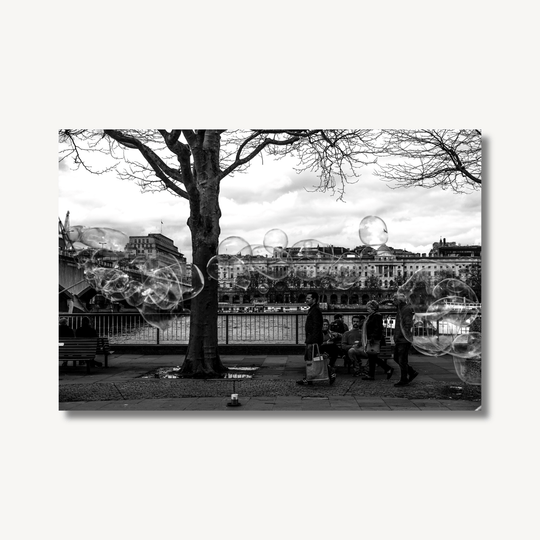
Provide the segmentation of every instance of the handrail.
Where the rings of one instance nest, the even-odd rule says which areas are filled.
[[[111,344],[187,344],[189,339],[190,318],[189,313],[175,314],[171,324],[165,331],[159,330],[146,322],[138,312],[98,312],[96,313],[60,313],[61,317],[67,318],[70,326],[75,329],[82,325],[82,317],[88,317],[99,336],[108,337]],[[305,339],[305,327],[306,312],[295,313],[218,313],[218,344],[275,344],[294,345],[303,344]],[[365,311],[342,313],[344,321],[351,329],[353,315],[366,315]],[[323,312],[323,316],[332,322],[335,312]],[[383,320],[389,317],[395,318],[395,312],[383,313]],[[394,330],[388,326],[385,330],[386,337],[390,336]]]

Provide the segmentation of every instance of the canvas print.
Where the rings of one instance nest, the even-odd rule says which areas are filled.
[[[167,129],[60,129],[59,134],[59,410],[221,411],[223,417],[251,411],[354,411],[358,413],[413,411],[477,412],[482,411],[482,281],[481,244],[482,135],[479,129],[261,129],[257,130]]]

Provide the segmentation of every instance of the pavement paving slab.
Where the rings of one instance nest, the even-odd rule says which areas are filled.
[[[306,387],[294,383],[305,375],[302,355],[251,356],[241,355],[223,355],[222,360],[226,366],[259,366],[252,379],[203,380],[187,379],[158,379],[140,378],[143,374],[151,372],[160,367],[170,367],[182,365],[184,357],[180,355],[113,354],[109,359],[109,368],[96,368],[88,375],[84,366],[61,369],[59,379],[59,410],[66,411],[101,410],[194,410],[209,411],[234,409],[227,406],[234,387],[243,405],[237,410],[292,411],[399,411],[408,410],[473,411],[480,406],[479,390],[475,393],[460,380],[454,370],[453,361],[434,362],[432,358],[412,357],[410,363],[422,372],[410,386],[399,388],[393,386],[395,380],[388,381],[378,372],[376,381],[362,381],[338,367],[338,376],[334,386],[322,381]],[[472,395],[473,401],[463,399]],[[447,399],[451,395],[457,399]]]

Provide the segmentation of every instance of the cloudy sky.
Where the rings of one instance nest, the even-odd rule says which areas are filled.
[[[313,238],[332,245],[353,248],[362,244],[358,232],[360,221],[368,215],[378,216],[386,222],[389,234],[388,246],[427,254],[434,242],[442,238],[461,244],[481,244],[481,192],[461,195],[435,188],[390,189],[388,184],[372,175],[372,170],[366,167],[357,183],[348,185],[343,203],[330,194],[310,191],[318,182],[317,177],[306,173],[298,175],[293,169],[294,159],[275,161],[265,157],[263,166],[257,159],[245,173],[238,173],[222,181],[220,202],[222,212],[220,241],[229,236],[240,236],[251,244],[262,244],[265,233],[274,228],[282,229],[288,236],[289,246],[301,240]],[[191,239],[186,223],[188,216],[188,202],[169,193],[142,193],[134,183],[118,180],[114,173],[98,176],[81,169],[73,171],[62,165],[59,172],[59,217],[63,221],[69,210],[71,225],[83,225],[89,227],[108,227],[120,230],[129,235],[144,235],[155,232],[161,232],[172,239],[180,251],[191,261]]]

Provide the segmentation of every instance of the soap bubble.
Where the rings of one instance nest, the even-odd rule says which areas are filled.
[[[142,284],[136,281],[131,281],[126,288],[124,292],[124,298],[128,304],[134,307],[137,307],[142,305],[144,301],[143,290],[144,290]]]
[[[85,245],[80,241],[80,237],[82,230],[86,227],[79,225],[77,226],[73,226],[68,229],[67,232],[68,237],[71,242],[76,242],[82,245]]]
[[[363,244],[377,248],[388,241],[388,230],[384,221],[380,218],[376,216],[367,216],[360,221],[359,232],[359,237]]]
[[[401,286],[398,288],[398,292],[404,294],[409,304],[413,305],[415,309],[422,310],[427,308],[435,299],[433,295],[433,280],[431,274],[426,270],[418,270]]]
[[[426,355],[433,356],[439,356],[445,354],[449,351],[456,336],[454,333],[449,333],[447,328],[441,327],[438,323],[436,314],[427,312],[415,312],[412,321],[412,325],[409,329],[405,325],[405,319],[401,318],[401,329],[404,336],[418,351]]]
[[[124,299],[124,294],[130,282],[130,277],[123,271],[117,268],[113,268],[108,270],[102,278],[102,283],[101,290],[104,295],[112,301],[119,301]]]
[[[251,283],[251,278],[249,274],[250,273],[245,272],[236,276],[234,283],[235,286],[240,288],[244,290],[248,289]]]
[[[257,289],[259,292],[260,293],[264,295],[268,293],[269,289],[269,287],[266,283],[262,283],[258,285]]]
[[[455,334],[459,333],[460,327],[469,327],[479,314],[480,309],[478,304],[471,302],[464,298],[452,296],[439,299],[433,302],[428,306],[427,311],[432,314],[440,324],[444,324],[450,328],[455,327],[456,331]]]
[[[182,265],[178,259],[172,255],[161,253],[157,257],[141,254],[134,256],[120,248],[123,242],[124,233],[106,228],[78,228],[74,230],[90,244],[95,243],[99,238],[107,240],[107,246],[87,247],[77,252],[76,259],[78,267],[84,271],[85,277],[89,284],[105,297],[114,302],[125,301],[130,305],[138,309],[147,322],[163,330],[168,324],[165,320],[172,317],[172,311],[184,301],[196,297],[204,289],[204,277],[197,265]]]
[[[454,368],[459,378],[465,383],[475,385],[481,385],[481,357],[467,358],[462,358],[457,356],[453,356]]]
[[[272,229],[266,233],[263,240],[263,244],[269,253],[273,253],[275,248],[281,249],[285,249],[288,244],[288,238],[285,232],[279,229]]]
[[[462,281],[458,279],[450,278],[441,280],[439,283],[437,283],[433,289],[433,296],[438,299],[448,297],[457,297],[465,299],[471,302],[478,302],[478,299],[472,288]]]
[[[353,259],[356,263],[360,256],[354,252],[346,252],[335,262],[338,269],[336,272],[336,287],[340,290],[348,290],[354,286],[360,278],[360,271],[355,269],[352,263]]]
[[[177,306],[182,301],[182,291],[178,277],[171,267],[157,269],[151,272],[147,277],[143,283],[143,295],[145,298],[145,304],[153,304],[163,310],[170,310]]]
[[[182,293],[182,301],[187,301],[199,295],[203,291],[205,280],[202,272],[196,264],[186,264],[186,277],[181,281]]]
[[[293,250],[298,250],[299,254],[305,254],[305,252],[316,252],[321,248],[328,247],[325,243],[315,239],[306,239],[296,242],[292,247]]]
[[[383,245],[379,246],[376,252],[377,257],[391,257],[394,255],[393,254],[391,250],[386,244],[381,244]]]
[[[458,335],[454,340],[451,347],[451,353],[454,357],[465,358],[479,358],[481,355],[481,334],[477,332],[469,332]]]
[[[251,247],[247,241],[240,237],[236,236],[231,236],[226,238],[219,244],[218,249],[218,255],[251,255],[252,251]]]
[[[137,308],[143,319],[151,325],[163,331],[167,330],[171,326],[172,322],[176,317],[170,310],[165,310],[160,308],[154,304],[144,302],[141,306]]]
[[[122,232],[114,229],[103,227],[91,227],[89,228],[83,228],[80,232],[78,241],[93,248],[100,249],[105,247],[109,250],[114,251],[119,251],[124,250],[126,245],[129,241],[129,237]]]
[[[258,273],[272,281],[283,279],[290,275],[293,270],[292,259],[288,251],[289,250],[277,250],[276,252],[277,256],[261,260],[251,256],[248,260],[248,266],[250,270]]]
[[[228,256],[217,255],[211,258],[210,258],[207,264],[207,273],[210,278],[218,281],[220,278],[220,265],[222,269],[228,260]]]
[[[238,257],[227,255],[216,255],[209,260],[207,266],[207,272],[210,278],[218,281],[221,286],[228,284],[232,285],[235,283],[237,276],[244,276],[244,280],[246,279],[250,280],[249,266],[243,260]],[[241,279],[240,283],[245,283]]]
[[[260,244],[256,244],[251,246],[252,254],[251,252],[252,257],[264,257],[266,258],[270,257],[270,253],[268,251],[264,246]]]

